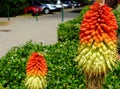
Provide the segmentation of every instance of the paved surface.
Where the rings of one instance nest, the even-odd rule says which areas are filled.
[[[57,28],[59,23],[61,23],[61,17],[55,18],[46,18],[49,16],[41,17],[41,15],[38,19],[37,23],[35,19],[36,18],[31,17],[27,18],[20,17],[14,18],[10,18],[10,24],[5,26],[0,26],[0,57],[4,56],[11,47],[22,45],[26,43],[27,41],[32,40],[34,42],[40,43],[41,42],[46,45],[53,44],[57,42]],[[75,17],[66,17],[65,16],[64,21],[70,20],[71,19]],[[4,21],[8,19],[5,18],[0,18],[0,21]]]

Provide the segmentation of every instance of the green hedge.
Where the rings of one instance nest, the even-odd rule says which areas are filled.
[[[72,20],[70,20],[66,22],[59,24],[58,29],[58,35],[57,33],[58,37],[58,41],[63,42],[69,40],[70,41],[75,40],[79,40],[79,34],[80,28],[79,27],[81,23],[84,13],[89,9],[89,6],[85,6],[80,12],[79,16],[75,18]]]
[[[79,38],[79,33],[78,35],[79,31],[79,23],[74,23],[75,19],[73,20],[71,20],[67,22],[59,24],[58,31],[58,41],[65,42],[63,41],[71,40],[69,41],[73,40],[77,40],[76,39],[78,40]]]
[[[113,12],[116,17],[116,21],[117,19],[119,29],[118,30],[118,35],[120,35],[120,5],[119,5],[115,8],[117,9],[113,9]]]
[[[23,14],[23,10],[25,7],[26,6],[27,6],[26,0],[0,0],[0,16],[3,17],[7,17],[9,13],[9,16],[16,16],[22,14]]]
[[[48,84],[47,89],[85,89],[85,79],[81,71],[79,74],[80,69],[77,69],[77,67],[74,61],[73,60],[76,56],[77,55],[78,43],[79,43],[78,41],[74,41],[58,42],[58,43],[54,45],[44,46],[41,44],[33,43],[29,41],[25,45],[17,47],[14,47],[10,50],[8,52],[4,57],[0,59],[0,80],[0,84],[8,89],[25,89],[24,83],[25,75],[25,68],[26,62],[30,54],[33,52],[43,53],[47,62],[48,68],[48,73],[47,78]],[[119,67],[112,72],[109,72],[107,76],[103,85],[103,89],[120,89],[120,68],[120,64],[119,62],[118,66]]]
[[[63,88],[72,89],[78,89],[79,87],[83,89],[85,86],[85,81],[81,71],[81,74],[78,73],[78,70],[73,60],[77,53],[78,43],[79,42],[68,42],[60,43],[58,42],[57,44],[49,46],[44,46],[41,44],[39,44],[28,42],[24,45],[19,47],[15,47],[10,50],[6,55],[6,56],[1,59],[0,62],[0,78],[1,76],[0,83],[5,87],[7,87],[7,89],[25,89],[24,86],[25,72],[25,68],[26,62],[28,58],[29,55],[33,52],[42,52],[44,55],[47,61],[48,69],[49,69],[47,77],[48,85],[47,89],[65,89]]]

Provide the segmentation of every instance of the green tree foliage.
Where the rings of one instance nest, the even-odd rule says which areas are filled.
[[[27,4],[26,1],[27,0],[0,0],[0,16],[4,17],[8,16],[8,12],[9,12],[9,16],[15,16],[23,13],[23,10]]]

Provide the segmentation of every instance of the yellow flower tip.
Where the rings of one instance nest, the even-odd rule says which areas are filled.
[[[32,76],[27,76],[25,80],[25,85],[27,88],[28,89],[45,89],[45,88],[47,85],[46,78],[42,76],[39,76],[36,75]]]
[[[35,52],[33,53],[32,54],[29,58],[26,66],[26,74],[29,75],[36,75],[45,76],[47,74],[48,68],[45,60],[43,56],[44,55],[41,55],[39,54]]]

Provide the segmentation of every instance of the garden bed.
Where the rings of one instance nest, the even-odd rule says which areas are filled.
[[[79,17],[79,19],[74,19],[74,21],[70,21],[65,24],[58,25],[63,27],[58,27],[58,37],[59,35],[58,43],[51,45],[44,46],[41,44],[33,43],[30,41],[23,45],[18,47],[15,47],[11,48],[5,56],[0,59],[0,72],[1,70],[0,77],[1,75],[0,84],[1,86],[6,88],[7,89],[26,89],[24,85],[24,80],[26,76],[25,70],[25,66],[28,59],[30,55],[34,52],[42,53],[44,55],[47,62],[48,69],[47,80],[47,89],[85,89],[85,82],[86,82],[83,74],[80,67],[78,70],[78,68],[75,62],[74,63],[74,58],[76,57],[78,53],[79,39],[78,35],[79,29],[78,25],[74,25],[78,23],[78,24],[81,23],[82,17],[82,16],[85,12],[85,9],[84,11],[80,11],[82,12]],[[103,84],[103,89],[120,89],[120,66],[120,62],[118,62],[118,67],[114,69],[112,70],[114,71],[109,71],[107,75]],[[70,32],[69,33],[69,35],[63,34],[66,33],[62,31]],[[120,59],[120,54],[118,54],[118,58]],[[68,29],[68,26],[72,26],[70,27]],[[72,27],[74,30],[74,31],[71,29]]]

